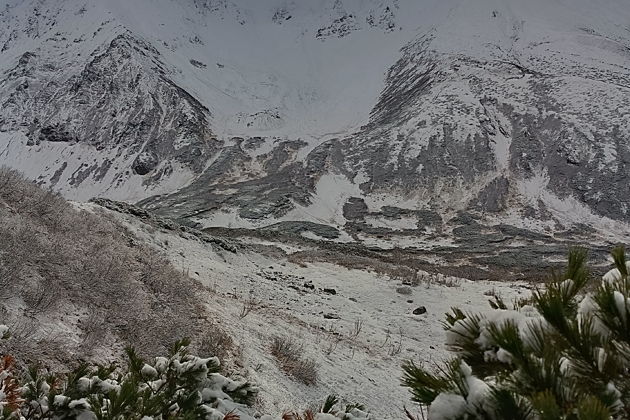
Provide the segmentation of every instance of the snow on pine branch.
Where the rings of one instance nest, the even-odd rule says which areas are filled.
[[[576,418],[603,419],[630,418],[630,379],[627,372],[630,366],[630,264],[626,263],[623,248],[617,248],[612,252],[616,267],[608,272],[597,286],[589,287],[590,279],[586,265],[586,253],[581,249],[571,250],[567,271],[562,275],[556,275],[548,284],[534,292],[531,298],[516,302],[511,308],[498,298],[490,302],[494,310],[487,314],[466,314],[455,307],[445,322],[447,347],[456,357],[433,373],[408,361],[404,366],[404,385],[410,388],[414,400],[428,408],[428,420],[447,420],[481,418],[492,419],[515,418],[528,419],[551,418]]]
[[[172,419],[240,420],[273,420],[271,416],[257,414],[251,406],[258,392],[256,387],[244,380],[235,380],[219,374],[220,363],[217,357],[202,358],[189,354],[187,350],[189,342],[184,340],[175,345],[168,357],[158,357],[150,361],[143,361],[132,348],[127,349],[128,368],[124,370],[83,365],[64,377],[50,376],[35,368],[30,369],[21,376],[12,358],[5,357],[0,365],[0,419],[39,419],[74,418],[82,420],[113,419],[161,420]],[[348,405],[343,411],[328,407],[326,413],[309,413],[314,420],[330,420],[334,419],[355,420],[372,418],[358,406]],[[284,418],[302,419],[298,414],[286,414]],[[0,326],[0,331],[8,331],[7,326]]]

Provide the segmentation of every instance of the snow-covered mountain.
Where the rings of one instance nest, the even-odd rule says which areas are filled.
[[[16,167],[75,200],[99,196],[142,202],[148,208],[204,226],[263,226],[278,222],[305,221],[341,228],[351,237],[431,235],[464,220],[480,220],[486,225],[514,225],[546,233],[586,226],[620,233],[628,231],[630,187],[627,181],[630,147],[630,7],[624,0],[109,0],[3,0],[0,15],[0,163]]]

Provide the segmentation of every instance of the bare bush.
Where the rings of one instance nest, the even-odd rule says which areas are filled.
[[[397,341],[392,342],[389,349],[388,354],[390,356],[395,356],[401,353],[403,344],[404,337],[404,333],[402,327],[399,327],[399,332]]]
[[[341,341],[341,338],[333,335],[329,337],[328,345],[324,351],[327,356],[331,355],[336,351],[338,346]]]
[[[352,339],[353,338],[357,338],[361,332],[363,328],[364,322],[362,319],[358,319],[356,320],[355,320],[351,334]]]
[[[83,354],[100,354],[97,347],[116,342],[115,351],[120,355],[127,344],[136,347],[143,356],[162,355],[175,340],[189,336],[197,345],[205,334],[207,322],[202,315],[206,313],[201,296],[207,292],[200,285],[177,270],[159,253],[141,244],[115,220],[104,212],[80,211],[57,195],[42,189],[13,170],[0,168],[0,290],[3,298],[0,302],[0,309],[7,314],[4,323],[19,326],[28,324],[30,328],[18,328],[19,335],[25,335],[21,340],[9,340],[0,346],[21,346],[21,352],[45,360],[46,346],[36,344],[50,341],[48,319],[67,319],[65,334],[74,334],[73,340],[66,340],[72,347],[56,354],[59,369],[72,360],[72,353],[80,349]]]
[[[239,316],[240,319],[244,319],[248,314],[259,307],[260,303],[260,302],[255,299],[256,298],[250,296],[244,303],[240,313]]]
[[[401,353],[403,345],[404,337],[404,332],[401,326],[399,330],[396,338],[393,338],[390,330],[388,329],[384,332],[386,333],[384,341],[380,347],[387,349],[388,356],[395,356]]]
[[[420,282],[419,273],[415,270],[411,268],[403,266],[390,268],[388,274],[390,279],[401,283],[406,286],[417,286]]]
[[[315,361],[311,359],[303,359],[302,354],[304,349],[302,345],[289,338],[276,336],[272,338],[271,348],[271,352],[277,360],[282,370],[299,381],[308,385],[314,385],[317,381],[318,376],[317,369],[317,365]]]
[[[42,281],[35,281],[25,287],[23,287],[22,298],[26,306],[25,313],[29,316],[36,316],[44,313],[51,309],[58,299],[58,291],[54,289],[50,291]]]
[[[232,337],[219,327],[215,326],[212,327],[207,335],[201,339],[199,346],[199,352],[200,356],[209,357],[217,357],[223,361],[238,352],[238,351]]]
[[[107,334],[107,328],[105,322],[104,315],[101,310],[94,308],[90,308],[89,312],[86,318],[81,321],[83,333],[81,347],[82,353],[87,354],[92,351],[105,341]]]

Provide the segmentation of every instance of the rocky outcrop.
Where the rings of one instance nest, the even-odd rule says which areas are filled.
[[[47,143],[61,144],[67,149],[64,153],[73,154],[73,148],[84,155],[89,149],[95,158],[94,164],[82,165],[80,172],[66,173],[58,172],[49,182],[71,184],[77,189],[85,182],[97,182],[107,177],[113,184],[122,183],[134,176],[143,176],[141,182],[149,186],[169,177],[177,167],[185,168],[192,173],[200,173],[204,164],[216,151],[220,144],[212,135],[209,123],[210,111],[183,89],[169,79],[157,49],[125,32],[114,37],[104,48],[95,50],[85,64],[78,63],[63,72],[50,56],[28,52],[22,55],[14,68],[5,74],[0,99],[1,110],[0,132],[23,133],[27,140],[25,147],[37,150]],[[51,155],[51,165],[61,168],[65,161],[55,162]],[[117,164],[105,164],[105,157],[111,162],[115,160]]]

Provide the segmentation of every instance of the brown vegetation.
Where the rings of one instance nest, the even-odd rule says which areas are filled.
[[[112,218],[100,211],[81,211],[58,195],[45,191],[12,170],[0,168],[0,323],[8,325],[13,333],[10,339],[2,341],[2,353],[20,354],[20,361],[71,362],[73,353],[79,351],[85,358],[103,362],[116,358],[125,346],[132,345],[142,354],[151,356],[163,353],[177,339],[190,336],[197,345],[202,337],[212,335],[217,327],[207,323],[203,301],[207,301],[208,292],[194,281],[173,268],[163,256],[143,245]]]
[[[303,346],[289,338],[276,336],[272,339],[271,350],[272,355],[277,359],[282,370],[297,380],[308,385],[312,385],[316,383],[318,378],[317,365],[314,360],[302,358]]]

